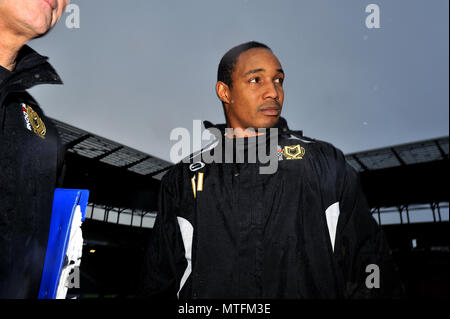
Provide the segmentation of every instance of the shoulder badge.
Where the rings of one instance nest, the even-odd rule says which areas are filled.
[[[305,154],[305,149],[299,145],[287,145],[289,146],[284,146],[282,153],[285,158],[289,160],[294,159],[302,159]]]
[[[45,139],[46,131],[46,127],[44,123],[37,113],[28,105],[24,103],[21,103],[21,106],[26,126],[28,130],[32,131],[38,136],[43,139]]]

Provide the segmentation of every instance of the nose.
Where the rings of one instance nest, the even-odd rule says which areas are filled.
[[[278,100],[280,96],[280,91],[279,93],[280,88],[276,86],[276,84],[272,82],[268,82],[265,86],[264,89],[264,93],[263,98],[266,99],[271,99]]]

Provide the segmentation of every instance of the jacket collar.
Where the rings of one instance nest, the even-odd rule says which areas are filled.
[[[282,117],[280,117],[278,121],[275,125],[274,127],[279,129],[279,134],[294,133],[301,135],[303,135],[301,131],[291,131],[288,126],[287,121]],[[221,135],[225,134],[226,124],[218,124],[214,125],[214,124],[206,120],[204,122],[203,120],[204,128],[208,130],[212,128],[217,129],[223,134]]]
[[[43,84],[63,84],[60,78],[53,67],[47,62],[48,58],[39,54],[28,46],[24,45],[20,50],[16,59],[16,68],[11,72],[5,69],[1,70],[3,79],[0,77],[0,104],[8,93],[26,90],[36,85]]]
[[[47,62],[48,58],[39,54],[28,46],[24,45],[20,50],[16,59],[16,66],[13,73],[3,67],[0,71],[0,133],[4,131],[5,123],[6,105],[3,104],[8,94],[15,92],[22,92],[36,85],[43,84],[63,84],[60,78],[53,67]]]
[[[5,68],[1,66],[0,67],[0,84],[10,76],[11,76],[12,72]]]

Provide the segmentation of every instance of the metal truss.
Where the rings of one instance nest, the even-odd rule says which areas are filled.
[[[105,222],[144,228],[152,228],[157,214],[157,212],[153,211],[145,211],[133,209],[113,207],[109,206],[101,205],[97,205],[93,203],[89,203],[86,213],[86,218],[98,220]]]
[[[386,168],[403,166],[439,160],[448,160],[449,148],[449,136],[433,139],[393,146],[355,153],[346,154],[345,157],[349,164],[359,172],[369,171]]]
[[[400,221],[398,224],[411,224],[411,214],[419,214],[419,210],[422,214],[424,211],[429,213],[429,222],[435,222],[433,223],[448,221],[448,219],[444,219],[441,213],[441,209],[449,209],[449,202],[432,202],[432,203],[421,205],[414,204],[408,205],[402,205],[394,207],[375,207],[371,208],[371,212],[374,217],[377,221],[379,225],[382,225],[381,214],[390,213],[398,213]]]
[[[59,133],[62,142],[66,147],[68,152],[74,153],[93,160],[109,164],[141,175],[152,176],[158,176],[157,179],[162,177],[157,175],[166,171],[174,164],[169,162],[110,140],[75,127],[55,119],[51,119]]]

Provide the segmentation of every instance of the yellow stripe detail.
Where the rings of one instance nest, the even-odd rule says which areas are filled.
[[[194,198],[196,198],[196,191],[195,178],[195,174],[194,177],[193,176],[191,180],[193,192]]]
[[[197,191],[202,191],[203,189],[203,179],[204,173],[200,172],[199,174],[198,172],[198,180]]]

